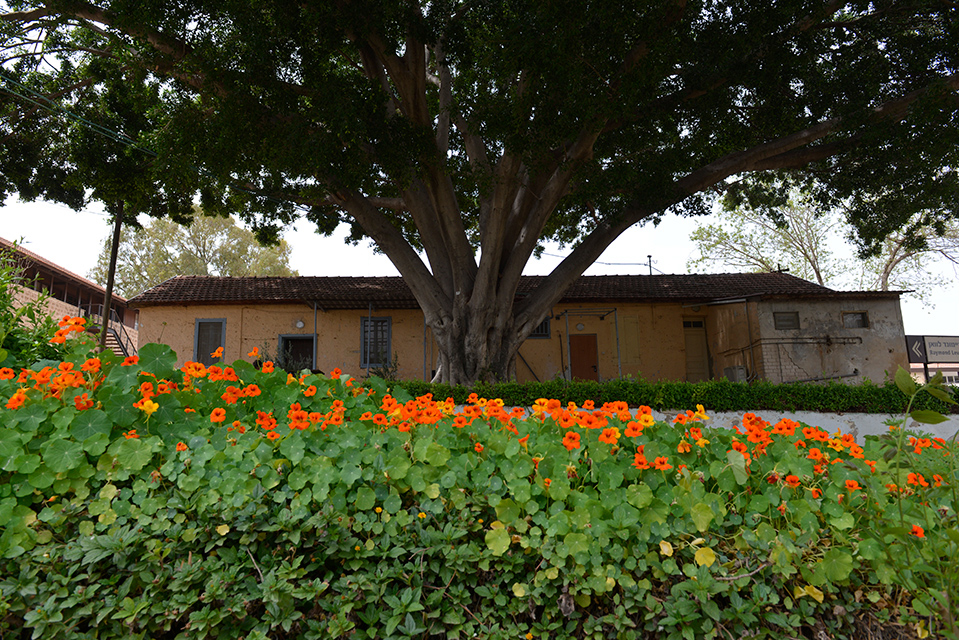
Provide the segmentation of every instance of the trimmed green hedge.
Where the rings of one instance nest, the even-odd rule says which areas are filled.
[[[555,380],[541,383],[521,383],[511,382],[492,384],[479,383],[472,388],[415,381],[402,381],[393,383],[415,396],[431,393],[437,398],[451,397],[459,404],[465,403],[472,392],[481,397],[502,399],[507,406],[530,406],[539,398],[556,398],[565,404],[572,401],[581,406],[585,400],[593,400],[598,406],[605,402],[624,401],[631,406],[645,405],[659,411],[684,409],[701,404],[715,411],[800,411],[856,413],[901,414],[908,401],[893,383],[878,385],[868,382],[857,385],[834,383],[821,384],[799,383],[775,384],[769,382],[739,383],[725,380],[694,383],[684,382],[648,382],[625,379],[605,382]],[[915,408],[934,410],[943,413],[957,413],[957,407],[923,394],[916,399]],[[957,386],[949,389],[956,401],[958,395]]]

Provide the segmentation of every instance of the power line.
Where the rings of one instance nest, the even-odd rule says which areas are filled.
[[[593,264],[597,264],[607,266],[645,266],[652,270],[654,270],[661,274],[666,275],[664,272],[653,266],[651,261],[640,263],[610,262],[595,261]],[[543,252],[539,255],[544,255],[557,258],[564,259],[568,256],[561,255]]]

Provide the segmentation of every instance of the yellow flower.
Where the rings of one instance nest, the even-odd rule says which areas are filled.
[[[711,443],[710,442],[710,441],[704,438],[702,438],[698,440],[697,439],[696,444],[701,448]]]
[[[380,513],[382,512],[382,508],[378,506],[378,507],[375,508],[375,512],[379,514]]]
[[[148,418],[159,408],[158,404],[149,399],[145,399],[140,406],[141,410],[146,414]]]
[[[420,512],[418,515],[418,518],[422,519],[426,518],[426,514],[424,512]]]
[[[356,546],[355,547],[355,551],[360,551],[361,549],[362,548],[358,545]]]
[[[694,420],[709,420],[710,418],[705,414],[705,410],[702,404],[696,405],[697,409],[696,413],[694,415]]]
[[[533,636],[534,635],[530,632],[528,632],[525,636],[526,640],[532,640]]]

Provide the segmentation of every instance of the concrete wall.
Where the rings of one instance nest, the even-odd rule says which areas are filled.
[[[757,303],[758,345],[757,373],[762,377],[775,383],[830,378],[858,382],[866,378],[878,383],[889,379],[899,366],[908,367],[899,300],[847,300],[839,299],[823,301],[770,301]],[[774,324],[774,312],[798,312],[800,329],[778,330]],[[844,328],[843,313],[867,313],[868,326],[864,328]]]

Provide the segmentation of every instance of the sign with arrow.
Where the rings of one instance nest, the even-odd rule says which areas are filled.
[[[955,363],[960,362],[960,338],[953,336],[922,336],[908,335],[906,338],[908,358],[909,363]]]

